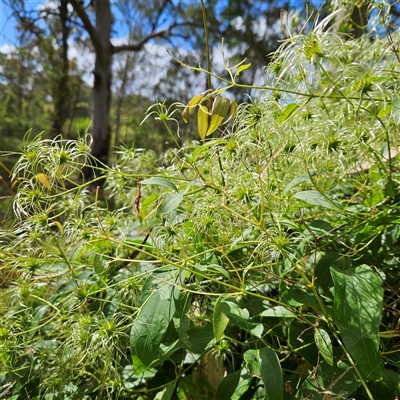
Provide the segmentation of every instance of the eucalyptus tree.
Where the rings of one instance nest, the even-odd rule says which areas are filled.
[[[175,8],[183,6],[179,1],[177,6],[172,0],[164,0],[160,2],[136,1],[130,2],[135,18],[139,23],[138,30],[133,33],[134,41],[117,45],[112,40],[115,33],[115,27],[116,19],[114,15],[111,2],[107,0],[87,3],[74,0],[68,0],[79,18],[90,39],[95,55],[93,95],[92,133],[93,139],[92,154],[102,162],[107,163],[111,140],[111,126],[110,119],[112,76],[112,63],[114,55],[124,52],[139,52],[143,50],[145,45],[156,38],[167,38],[176,33],[181,26],[193,24],[194,22],[183,17],[178,17]]]

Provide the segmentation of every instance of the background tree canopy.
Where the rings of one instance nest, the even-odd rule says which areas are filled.
[[[313,15],[306,7],[278,16],[271,2],[207,2],[203,8],[193,2],[98,2],[94,3],[54,2],[32,11],[20,0],[12,3],[20,25],[20,46],[3,57],[2,77],[5,127],[10,131],[0,163],[6,174],[2,180],[0,245],[0,398],[16,400],[35,399],[216,399],[322,399],[393,400],[400,394],[399,310],[400,266],[400,162],[399,158],[400,102],[400,37],[393,8],[386,2],[332,2]],[[167,41],[177,59],[170,64],[157,57]],[[90,74],[71,53],[81,48],[90,66]],[[282,37],[273,54],[266,53],[272,33]],[[118,22],[124,20],[128,37],[118,40]],[[96,106],[102,110],[99,120],[108,122],[96,131]],[[124,144],[95,155],[105,143]],[[223,36],[227,36],[223,59],[219,57]],[[272,23],[262,23],[270,12]],[[23,137],[23,129],[36,129]],[[41,123],[46,131],[38,135]]]
[[[167,146],[159,125],[150,124],[142,130],[138,123],[147,106],[156,99],[185,102],[200,88],[206,89],[206,79],[181,68],[178,63],[164,52],[167,47],[176,58],[191,65],[205,65],[205,47],[200,2],[145,1],[103,2],[81,2],[62,0],[38,5],[23,1],[7,1],[17,22],[18,37],[13,40],[15,48],[2,56],[2,89],[1,106],[2,114],[1,136],[10,140],[4,141],[5,149],[15,149],[25,132],[32,127],[34,135],[44,129],[49,138],[62,134],[64,138],[74,137],[88,130],[93,136],[92,154],[106,163],[112,147],[122,142],[128,145],[135,141],[139,147],[151,148],[159,152]],[[243,83],[263,83],[265,79],[263,68],[285,35],[281,28],[283,22],[290,31],[300,22],[299,16],[306,17],[319,12],[321,17],[332,10],[333,5],[317,3],[262,1],[213,1],[206,2],[212,65],[215,71],[223,71],[221,43],[223,38],[225,55],[233,65],[247,57],[253,68],[242,73],[239,81]],[[360,8],[354,7],[353,18],[341,30],[359,35],[366,26],[366,3]],[[235,87],[231,93],[240,103],[246,91]],[[191,126],[182,133],[182,140],[193,138]]]

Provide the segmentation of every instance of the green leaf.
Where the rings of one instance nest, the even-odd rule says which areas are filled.
[[[133,363],[135,370],[135,374],[138,374],[148,367],[154,361],[159,348],[169,324],[173,317],[175,312],[175,302],[179,295],[179,291],[175,286],[165,283],[149,296],[141,309],[137,318],[133,324],[130,335],[130,345]]]
[[[330,209],[336,209],[341,208],[339,204],[333,201],[328,201],[326,197],[319,192],[314,190],[305,190],[307,191],[302,191],[297,193],[292,196],[309,204],[318,206]]]
[[[175,382],[171,382],[160,392],[158,392],[154,399],[157,400],[170,400],[173,396],[175,389]]]
[[[37,329],[43,317],[46,313],[48,311],[49,307],[48,305],[44,305],[44,306],[39,307],[36,311],[31,322],[30,327],[29,334],[26,336],[30,339],[32,339],[35,335],[38,329]]]
[[[299,107],[299,105],[294,103],[290,103],[292,104],[288,104],[283,111],[282,111],[277,119],[278,124],[279,123],[282,123],[286,121]]]
[[[368,386],[374,399],[394,399],[398,398],[398,393],[400,393],[400,375],[396,372],[392,370],[384,370],[382,374],[382,379],[375,381],[369,382]]]
[[[190,326],[191,321],[188,315],[190,307],[191,301],[191,293],[186,293],[181,296],[179,300],[176,304],[176,313],[173,319],[174,325],[179,337],[186,347],[190,349],[190,343],[188,333],[187,333]]]
[[[251,66],[251,63],[247,63],[249,64],[244,64],[240,66],[237,70],[235,74],[235,77],[240,75],[241,72],[247,69]]]
[[[355,268],[342,271],[335,267],[331,267],[331,272],[334,283],[334,310],[335,322],[339,328],[344,344],[356,363],[365,380],[377,379],[380,377],[382,369],[379,348],[380,343],[379,330],[382,315],[383,299],[383,290],[381,278],[369,267],[364,264]]]
[[[207,132],[208,128],[209,120],[208,108],[204,105],[199,105],[198,110],[198,116],[197,114],[198,120],[198,127],[199,135],[202,141],[205,139]]]
[[[396,194],[396,190],[397,184],[392,180],[390,178],[385,186],[385,191],[388,196],[392,199],[394,199]]]
[[[220,307],[223,296],[221,295],[218,299],[215,305],[213,315],[213,329],[214,335],[216,342],[220,341],[229,322],[229,317],[221,311],[221,307]]]
[[[298,286],[292,286],[282,293],[281,301],[293,307],[297,307],[305,304],[309,305],[318,303],[313,294],[313,293],[306,289]]]
[[[308,225],[308,229],[312,231],[313,232],[315,236],[320,236],[324,235],[332,230],[333,228],[331,224],[323,220],[314,220]]]
[[[218,95],[214,101],[211,116],[211,120],[210,125],[207,131],[206,136],[208,136],[218,129],[228,112],[231,104],[230,100],[222,97]]]
[[[266,392],[266,400],[283,400],[283,378],[282,371],[278,356],[270,347],[264,347],[259,350],[259,355],[261,363],[261,376],[265,386]]]
[[[262,317],[277,317],[286,319],[291,318],[297,318],[296,314],[295,314],[289,310],[282,306],[278,306],[271,308],[264,311],[261,314]]]
[[[245,352],[243,356],[244,361],[247,368],[251,375],[255,376],[261,379],[261,364],[259,356],[259,350],[250,349]]]
[[[333,350],[331,340],[329,335],[325,330],[320,328],[316,328],[315,331],[314,338],[315,336],[315,342],[322,356],[327,363],[331,366],[333,366]]]
[[[391,113],[392,116],[395,124],[398,126],[400,125],[400,97],[396,97],[398,98],[394,98],[392,102]]]
[[[164,178],[158,177],[152,177],[141,181],[142,186],[143,185],[155,185],[167,187],[174,191],[176,191],[178,190],[174,183]]]
[[[256,337],[261,339],[264,331],[264,325],[260,323],[261,324],[257,324],[254,328],[250,329],[250,333]]]
[[[347,268],[351,266],[350,261],[345,257],[341,254],[337,253],[327,253],[320,258],[317,262],[315,269],[315,282],[317,287],[321,294],[327,297],[333,298],[332,294],[330,289],[333,287],[333,282],[332,277],[330,271],[330,267],[334,265],[339,266],[343,268]]]
[[[172,343],[168,345],[167,345],[163,343],[160,345],[157,359],[153,361],[151,365],[151,369],[155,369],[171,358],[172,355],[180,350],[185,348],[185,343],[179,338]],[[165,341],[169,342],[170,336],[168,338],[168,333],[167,333]],[[182,354],[181,352],[178,353]]]
[[[310,180],[310,175],[308,174],[306,174],[294,179],[286,185],[282,193],[282,195],[286,195],[287,192],[293,187],[300,183],[305,182],[309,182]]]
[[[246,322],[250,319],[250,315],[247,309],[245,308],[242,309],[235,300],[229,299],[223,299],[220,304],[221,310],[226,315],[234,320],[243,321],[241,322]]]
[[[279,359],[274,351],[267,347],[265,347],[258,350],[248,350],[245,352],[243,357],[250,374],[259,378],[263,381],[265,388],[267,400],[283,400],[283,377]]]
[[[159,213],[168,213],[174,210],[179,206],[183,199],[185,191],[181,191],[177,193],[170,193],[166,194],[162,203],[158,210]]]
[[[392,108],[391,104],[386,103],[381,109],[380,109],[377,115],[378,118],[382,118],[390,114],[391,112],[391,108]]]
[[[239,400],[247,391],[249,387],[252,380],[252,376],[248,374],[247,368],[243,368],[243,369],[227,375],[222,381],[219,386],[215,394],[214,399],[217,400]]]
[[[214,341],[214,337],[213,328],[211,324],[204,325],[206,326],[192,328],[187,331],[188,339],[190,343],[189,349],[195,354],[199,354],[203,353],[206,348],[210,345],[210,343]]]

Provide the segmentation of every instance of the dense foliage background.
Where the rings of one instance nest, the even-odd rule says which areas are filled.
[[[245,85],[239,78],[254,67],[249,63],[227,64],[221,75],[185,62],[187,72],[215,78],[209,91],[200,90],[180,103],[157,103],[148,109],[146,121],[156,121],[174,146],[160,154],[132,146],[118,147],[111,167],[96,160],[90,152],[92,137],[83,130],[78,137],[27,134],[14,158],[5,204],[4,224],[1,233],[0,264],[0,399],[213,399],[396,399],[400,393],[399,306],[399,149],[400,105],[399,87],[400,59],[398,31],[388,25],[391,10],[388,3],[370,4],[368,30],[358,38],[335,28],[337,12],[286,28],[286,37],[263,72],[265,85]],[[228,93],[241,88],[253,95],[238,105]],[[199,139],[185,142],[178,136],[187,126]],[[95,177],[86,180],[83,171],[91,165]]]

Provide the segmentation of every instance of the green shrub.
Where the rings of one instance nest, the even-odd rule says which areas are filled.
[[[143,399],[327,399],[394,399],[400,391],[398,309],[400,238],[399,180],[398,137],[400,123],[398,51],[384,39],[371,35],[347,41],[325,30],[322,22],[310,33],[293,36],[284,43],[266,71],[267,84],[253,101],[240,105],[230,128],[221,136],[166,152],[157,164],[153,153],[132,149],[120,149],[114,167],[97,167],[102,175],[82,185],[76,177],[84,165],[92,163],[86,141],[36,140],[27,143],[11,176],[17,188],[13,208],[18,219],[12,229],[3,231],[3,245],[0,251],[0,289],[2,298],[0,327],[1,391],[6,399],[128,398]],[[172,135],[177,116],[158,104],[154,111]],[[190,104],[198,108],[210,99],[200,96]],[[92,189],[107,176],[106,189]],[[226,116],[214,108],[211,119]],[[226,88],[220,88],[211,95],[221,95]]]

